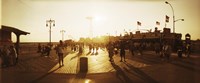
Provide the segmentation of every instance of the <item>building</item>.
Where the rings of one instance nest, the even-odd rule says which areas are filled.
[[[182,40],[181,41],[182,34],[180,33],[171,33],[170,29],[168,28],[163,28],[163,32],[161,32],[156,28],[154,32],[150,32],[142,33],[140,31],[136,31],[136,33],[134,34],[131,33],[126,35],[122,38],[120,39],[128,42],[141,43],[146,44],[150,44],[149,47],[150,48],[152,49],[152,45],[156,42],[162,44],[165,42],[168,42],[172,47],[173,51],[176,51],[181,44]]]
[[[4,45],[11,45],[13,43],[11,39],[12,39],[12,37],[11,33],[13,32],[16,36],[16,41],[15,45],[17,53],[18,55],[19,53],[19,49],[20,39],[20,35],[26,35],[31,33],[27,32],[26,32],[13,27],[2,25],[0,31],[0,47]]]

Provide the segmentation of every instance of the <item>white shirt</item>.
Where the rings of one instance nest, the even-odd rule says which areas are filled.
[[[57,48],[57,52],[60,53],[64,53],[64,47],[62,45],[58,45]]]

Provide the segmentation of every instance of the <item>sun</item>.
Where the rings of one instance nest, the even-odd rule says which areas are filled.
[[[98,36],[106,35],[107,32],[105,31],[106,29],[107,28],[103,26],[105,25],[107,20],[105,16],[98,15],[94,15],[96,16],[93,16],[92,25],[92,29],[93,37]]]

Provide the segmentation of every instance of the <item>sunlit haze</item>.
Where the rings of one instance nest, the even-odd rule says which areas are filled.
[[[94,37],[104,35],[117,35],[124,34],[124,30],[126,31],[130,31],[134,32],[137,28],[144,30],[148,30],[152,29],[153,31],[156,26],[161,30],[165,27],[165,17],[167,14],[170,18],[170,20],[166,27],[171,28],[172,33],[172,19],[173,15],[171,7],[165,3],[165,0],[102,0],[104,1],[98,0],[2,0],[2,16],[1,20],[2,25],[10,26],[15,27],[21,30],[26,31],[31,33],[25,36],[21,36],[21,42],[49,42],[49,27],[46,27],[46,20],[51,20],[49,19],[55,20],[55,27],[52,27],[52,41],[57,42],[62,38],[61,30],[65,30],[64,39],[74,39],[76,40],[81,37],[90,37],[90,27],[92,27],[92,32]],[[186,33],[190,33],[192,37],[191,38],[195,40],[200,38],[200,10],[197,8],[200,8],[200,0],[168,0],[174,8],[175,19],[184,19],[184,21],[177,21],[175,24],[175,32],[183,34],[182,39]],[[141,26],[137,26],[137,21],[141,22]],[[156,25],[156,21],[160,22],[160,26]],[[11,39],[15,42],[15,36]],[[92,19],[88,19],[88,17],[92,17]]]

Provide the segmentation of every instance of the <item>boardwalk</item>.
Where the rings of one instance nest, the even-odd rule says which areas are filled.
[[[54,71],[54,73],[62,73],[77,74],[79,71],[80,62],[78,61],[80,61],[80,57],[87,57],[88,59],[88,72],[87,72],[88,74],[93,73],[100,73],[111,72],[115,71],[115,70],[109,60],[109,58],[106,50],[101,50],[103,49],[98,50],[98,54],[91,54],[93,53],[88,54],[89,50],[87,48],[83,54],[79,54],[78,52],[74,52],[67,55],[66,56],[64,59],[64,62],[65,66],[58,69],[57,68],[59,67],[59,64],[57,64],[48,72]],[[133,61],[129,60],[131,61],[127,61],[131,63],[136,67],[143,67],[148,65],[141,63],[134,61]],[[120,64],[120,60],[119,55],[117,57],[117,55],[113,57],[117,60],[115,62],[116,64]],[[53,70],[57,69],[56,71]]]
[[[55,73],[61,73],[76,74],[79,72],[80,61],[80,57],[87,57],[88,59],[88,72],[86,73],[99,73],[110,72],[114,71],[114,70],[111,64],[110,64],[108,56],[106,52],[102,50],[99,50],[97,55],[90,54],[86,53],[89,52],[87,48],[83,54],[79,54],[78,52],[74,52],[67,54],[65,58],[64,59],[64,64],[66,65],[58,69],[57,68],[59,67],[59,64],[56,64],[49,72],[55,71],[54,72]],[[56,69],[57,69],[58,70],[54,71]]]
[[[107,51],[104,49],[100,49],[96,55],[91,53],[89,54],[88,48],[86,47],[83,54],[78,54],[78,52],[72,52],[69,48],[65,50],[64,66],[59,69],[58,62],[58,58],[54,50],[51,51],[51,55],[48,57],[42,56],[35,52],[28,53],[20,56],[19,63],[15,66],[10,67],[6,68],[1,68],[1,79],[4,80],[0,83],[25,83],[29,82],[38,83],[53,83],[57,82],[62,83],[82,83],[86,81],[90,81],[92,83],[109,83],[113,82],[116,83],[120,83],[145,82],[154,82],[152,83],[161,82],[167,83],[176,82],[183,83],[192,82],[194,83],[198,81],[198,77],[200,76],[200,55],[194,55],[189,58],[183,57],[182,59],[178,58],[175,54],[172,55],[170,63],[162,59],[153,52],[149,51],[150,52],[144,52],[144,56],[137,55],[133,56],[126,50],[126,62],[120,62],[120,58],[119,54],[113,56],[115,62],[111,63],[109,60]],[[79,61],[80,57],[88,57],[88,73],[80,73],[79,70],[80,63]],[[20,79],[25,78],[27,79]]]

